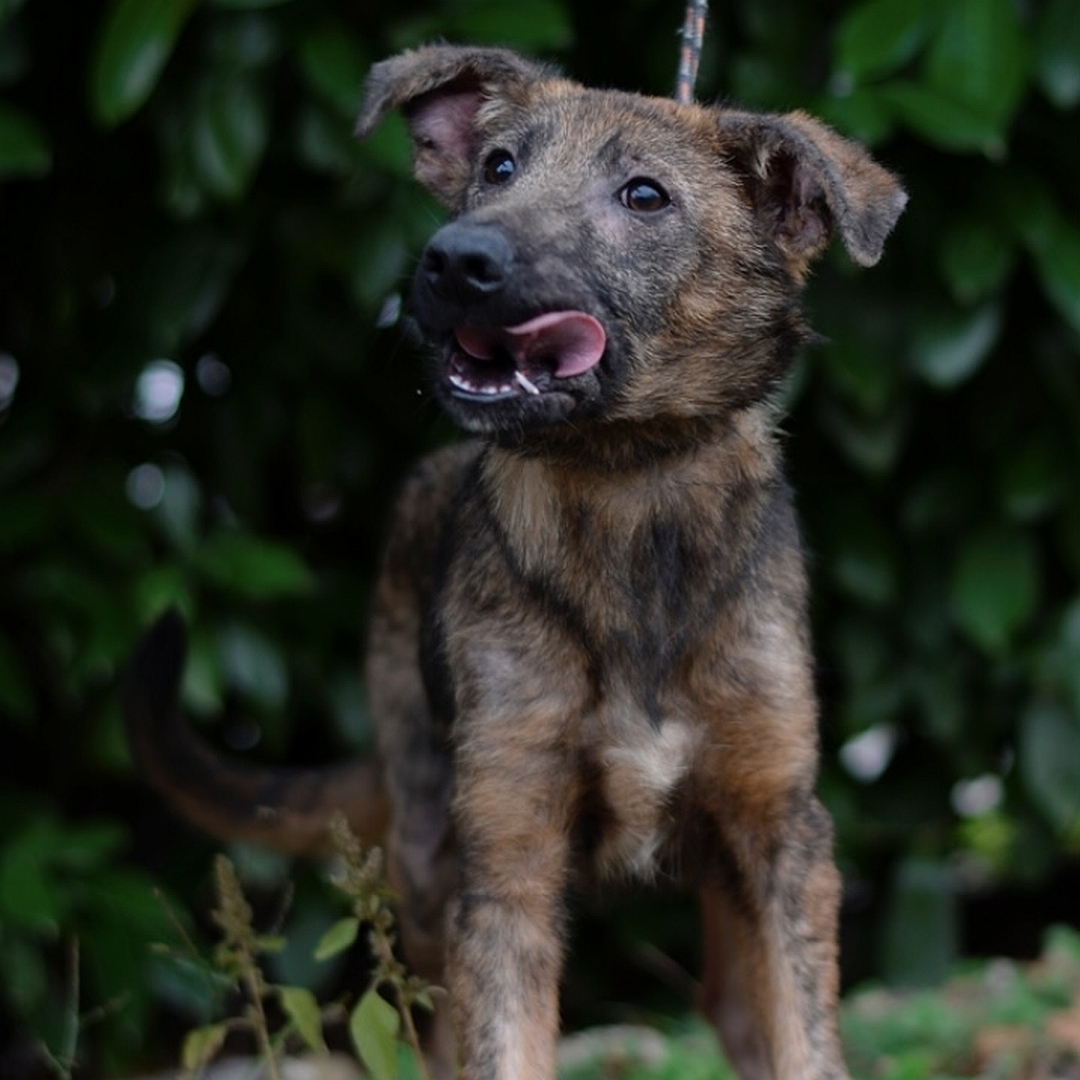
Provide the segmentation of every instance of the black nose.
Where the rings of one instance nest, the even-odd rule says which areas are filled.
[[[422,256],[420,271],[430,290],[440,298],[466,304],[485,300],[502,290],[508,279],[513,259],[513,251],[509,242],[500,230],[492,226],[452,222],[440,229],[430,241]]]

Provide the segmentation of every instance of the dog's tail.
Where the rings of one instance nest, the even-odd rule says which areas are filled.
[[[185,723],[179,704],[179,689],[187,651],[186,631],[180,615],[170,610],[145,633],[134,655],[124,694],[124,714],[130,748],[139,770],[184,818],[219,839],[245,841],[289,854],[319,854],[329,850],[328,822],[338,813],[342,814],[365,845],[382,843],[388,820],[388,803],[377,764],[363,759],[323,769],[282,768],[250,764],[218,754]]]

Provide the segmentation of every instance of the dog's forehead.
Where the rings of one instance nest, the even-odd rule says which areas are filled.
[[[537,153],[554,153],[566,164],[577,162],[603,165],[615,170],[637,161],[661,161],[675,168],[701,158],[715,159],[721,142],[715,113],[695,105],[683,105],[672,100],[619,91],[591,89],[565,80],[552,80],[536,87],[527,103],[490,102],[481,112],[481,125],[490,141],[509,138]]]

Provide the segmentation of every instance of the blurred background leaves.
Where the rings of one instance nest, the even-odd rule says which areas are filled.
[[[380,7],[328,0],[0,0],[0,736],[0,1075],[34,1076],[38,1040],[58,1047],[78,957],[83,1076],[109,1076],[158,1051],[204,1014],[214,988],[150,946],[175,943],[186,912],[206,909],[209,847],[170,818],[132,774],[119,727],[118,682],[140,628],[166,605],[177,604],[194,624],[185,702],[221,747],[312,763],[370,744],[356,657],[386,504],[408,461],[452,435],[430,403],[402,308],[411,265],[440,212],[410,181],[405,132],[392,118],[364,145],[350,135],[364,75],[372,60],[431,38],[512,45],[557,62],[585,82],[670,93],[682,3],[447,0]],[[835,816],[846,882],[845,977],[922,981],[938,976],[960,950],[1034,951],[1046,920],[1076,918],[1080,821],[1080,0],[869,0],[807,5],[791,0],[714,2],[698,93],[766,109],[808,108],[864,142],[904,177],[913,199],[880,267],[859,274],[835,251],[812,279],[807,302],[825,342],[804,355],[787,391],[790,460],[812,557],[824,724],[823,793]],[[566,990],[571,1021],[624,1017],[652,1000],[650,946],[694,970],[693,915],[652,901],[598,914],[583,903],[581,957]],[[317,874],[296,872],[295,938],[314,941],[337,915]],[[289,867],[248,856],[244,874],[274,895]],[[318,978],[302,948],[279,957],[297,983]]]

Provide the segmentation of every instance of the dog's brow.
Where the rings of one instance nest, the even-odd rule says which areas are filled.
[[[615,170],[622,164],[625,158],[624,141],[621,128],[608,138],[600,148],[596,156],[598,163],[609,169]]]
[[[663,168],[663,161],[660,157],[643,153],[640,147],[635,147],[631,141],[625,137],[624,133],[621,129],[604,142],[597,152],[595,160],[603,170],[615,173],[639,170],[656,170]]]

